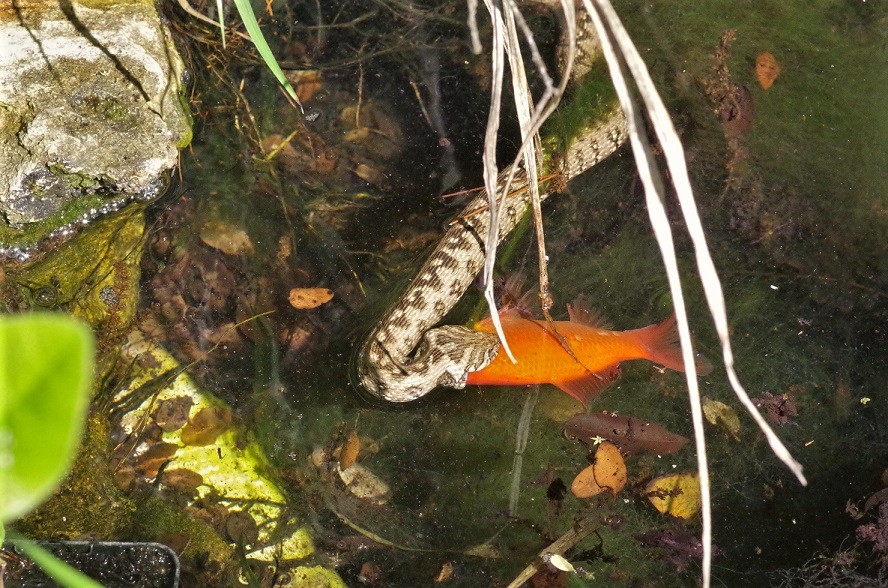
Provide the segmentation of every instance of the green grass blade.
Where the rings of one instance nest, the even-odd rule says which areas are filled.
[[[234,0],[234,2],[242,21],[253,42],[267,66],[292,99],[301,106],[294,89],[284,75],[265,38],[260,28],[249,0]]]

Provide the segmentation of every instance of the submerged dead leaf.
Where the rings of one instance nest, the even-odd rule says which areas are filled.
[[[146,478],[155,478],[163,465],[172,459],[179,448],[177,444],[162,442],[151,446],[150,448],[139,456],[135,469],[136,472]]]
[[[701,505],[701,498],[699,484],[699,475],[695,473],[684,473],[680,474],[672,474],[658,477],[649,482],[643,491],[653,505],[659,512],[687,520],[691,518],[699,512]]]
[[[181,432],[181,439],[184,444],[192,446],[205,446],[214,443],[217,437],[231,425],[232,419],[231,411],[217,407],[209,407],[201,410],[190,419]]]
[[[300,103],[307,104],[319,90],[323,88],[320,70],[308,70],[292,71],[292,70],[285,73],[286,78],[295,86],[297,96]]]
[[[346,469],[339,469],[339,475],[343,483],[352,495],[375,505],[382,505],[388,502],[391,492],[389,485],[377,475],[363,465],[355,463],[350,467]]]
[[[183,427],[187,421],[190,410],[194,402],[190,396],[181,395],[161,401],[153,415],[155,422],[162,431],[169,432],[177,430]]]
[[[341,469],[344,470],[352,466],[356,461],[361,448],[361,444],[358,436],[355,430],[351,430],[348,434],[339,454],[339,464]]]
[[[196,494],[197,488],[203,484],[203,479],[201,475],[191,470],[180,468],[175,469],[168,469],[164,471],[162,481],[164,485],[189,494]]]
[[[290,290],[289,299],[291,306],[298,309],[312,309],[328,302],[333,298],[334,294],[332,291],[326,288],[294,288]]]
[[[740,422],[737,414],[735,410],[729,406],[721,402],[704,397],[702,404],[703,413],[708,422],[713,425],[718,425],[725,429],[735,440],[739,441]]]
[[[767,90],[772,87],[774,82],[780,73],[781,69],[776,59],[772,53],[768,52],[762,52],[757,55],[755,65],[755,72],[757,80],[763,89]]]
[[[573,481],[571,487],[571,492],[579,498],[589,498],[609,490],[615,496],[625,487],[628,477],[624,460],[618,448],[610,442],[604,442],[599,445],[594,457],[594,463],[580,472]]]
[[[441,568],[434,580],[435,583],[441,583],[449,581],[453,577],[454,569],[453,563],[449,561],[443,563]]]
[[[254,250],[252,242],[249,236],[243,228],[224,224],[225,223],[207,223],[200,228],[200,238],[207,245],[224,253],[229,255],[252,254]]]

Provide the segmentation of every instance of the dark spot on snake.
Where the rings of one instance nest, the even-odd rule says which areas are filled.
[[[485,248],[485,242],[483,238],[479,235],[474,226],[466,221],[466,219],[459,219],[458,222],[464,229],[469,237],[473,238],[477,247],[483,251]]]

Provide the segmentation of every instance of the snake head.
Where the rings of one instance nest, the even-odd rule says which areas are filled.
[[[429,331],[424,335],[417,361],[425,364],[429,374],[436,374],[437,385],[460,389],[465,387],[468,373],[485,368],[496,355],[500,346],[496,335],[473,330],[462,326],[446,325]]]
[[[373,395],[390,402],[408,402],[424,396],[439,386],[443,386],[460,389],[465,387],[468,374],[484,368],[492,361],[499,349],[499,344],[495,335],[453,325],[446,325],[424,333],[415,353],[406,358],[397,358],[387,352],[385,347],[380,341],[373,341],[362,349],[358,367],[359,378],[364,388]]]

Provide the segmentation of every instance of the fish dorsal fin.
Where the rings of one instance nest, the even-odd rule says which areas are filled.
[[[620,376],[620,369],[617,363],[597,372],[590,372],[584,377],[573,380],[552,382],[556,386],[563,391],[569,394],[579,401],[585,407],[589,400],[598,394]]]
[[[578,296],[573,303],[567,305],[568,314],[571,321],[595,328],[606,330],[611,330],[612,326],[600,313],[590,308],[584,297]]]
[[[524,290],[524,285],[525,279],[523,274],[519,273],[515,273],[506,278],[502,286],[499,297],[500,311],[500,316],[507,314],[520,316],[521,318],[532,319],[537,318],[534,312],[534,289]]]

